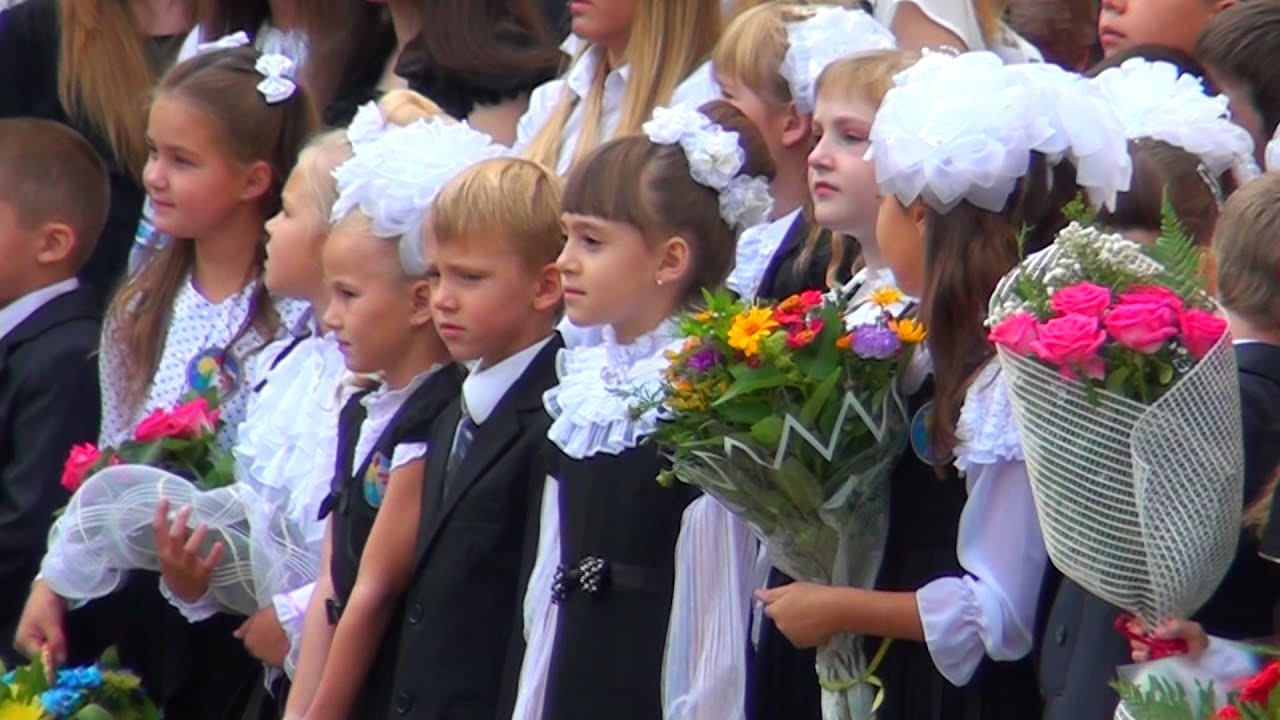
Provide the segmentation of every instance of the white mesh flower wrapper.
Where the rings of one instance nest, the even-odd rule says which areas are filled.
[[[315,577],[318,559],[308,552],[302,533],[247,485],[236,484],[203,493],[183,478],[150,466],[118,465],[100,471],[82,485],[51,529],[48,549],[41,565],[41,576],[58,595],[76,603],[108,595],[120,587],[129,570],[159,570],[153,527],[155,510],[160,500],[170,500],[172,514],[185,505],[192,505],[191,527],[204,523],[210,527],[204,553],[216,542],[224,543],[223,555],[211,578],[210,595],[224,608],[247,615],[271,603],[272,594],[294,587],[298,577]]]
[[[999,360],[1008,381],[1014,412],[1021,431],[1028,473],[1048,553],[1055,566],[1089,592],[1142,618],[1151,626],[1171,617],[1188,617],[1212,596],[1234,556],[1241,523],[1244,459],[1237,369],[1230,339],[1226,336],[1193,368],[1150,406],[1101,390],[1091,392],[1038,361],[999,349]],[[991,301],[992,314],[1013,296],[1012,272],[999,286]],[[1057,245],[1032,258],[1032,267],[1050,267]]]
[[[792,417],[783,417],[791,429],[781,444],[808,443],[833,458],[825,476],[817,478],[793,456],[766,450],[745,434],[708,430],[708,435],[726,435],[718,450],[697,450],[679,457],[673,465],[674,476],[714,497],[751,527],[765,545],[774,564],[795,579],[829,585],[871,588],[880,567],[887,530],[888,478],[906,442],[906,414],[899,395],[890,390],[873,399],[846,393],[844,422],[837,422],[833,438],[816,438]],[[823,720],[859,720],[871,717],[876,688],[867,683],[867,663],[858,637],[839,634],[818,649],[817,674],[822,686]],[[853,437],[864,443],[869,433],[877,442],[857,453],[846,445]]]

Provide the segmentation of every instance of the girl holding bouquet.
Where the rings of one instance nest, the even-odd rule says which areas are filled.
[[[303,303],[273,300],[260,281],[263,261],[263,222],[279,209],[281,187],[315,121],[306,94],[291,81],[291,66],[247,48],[206,53],[176,67],[161,80],[151,107],[148,126],[149,155],[143,181],[158,210],[156,221],[165,233],[181,240],[164,247],[144,270],[121,289],[108,313],[100,358],[103,394],[102,446],[124,441],[148,409],[171,406],[189,392],[218,392],[224,425],[218,444],[230,448],[256,378],[248,361],[305,312]],[[253,661],[231,635],[241,621],[228,615],[191,627],[158,593],[155,573],[130,572],[124,591],[83,611],[116,613],[122,634],[117,640],[123,663],[140,671],[149,692],[171,715],[194,718],[212,717],[256,677]],[[66,603],[56,592],[60,578],[50,574],[51,556],[46,556],[42,579],[33,586],[17,641],[31,653],[47,647],[57,660],[65,659],[66,642],[62,627]],[[93,625],[109,628],[114,623],[100,618]]]
[[[733,718],[742,701],[741,669],[744,632],[707,633],[687,642],[666,642],[669,622],[678,624],[672,594],[696,605],[689,618],[700,621],[725,607],[738,607],[737,628],[745,626],[750,589],[745,576],[754,556],[741,525],[715,503],[694,501],[695,492],[687,485],[664,487],[656,481],[662,466],[657,446],[641,442],[657,428],[659,407],[632,412],[637,402],[657,395],[670,352],[681,346],[672,316],[700,300],[704,290],[719,287],[731,268],[737,227],[756,222],[769,208],[740,201],[765,193],[772,166],[760,136],[745,117],[721,100],[696,111],[683,107],[657,110],[642,134],[613,139],[588,156],[570,175],[564,200],[567,242],[558,262],[566,291],[566,316],[578,326],[602,327],[603,345],[562,350],[559,383],[543,399],[553,421],[547,437],[557,450],[543,503],[542,536],[526,600],[528,640],[515,717],[563,720],[609,716],[622,719],[663,717],[665,711],[685,717]],[[677,567],[677,541],[683,526],[698,534],[697,568]],[[690,668],[686,674],[663,687],[664,651],[668,667]],[[627,648],[627,659],[618,659],[617,648]],[[735,193],[749,184],[752,192]]]
[[[932,400],[913,397],[910,450],[891,480],[889,544],[875,591],[799,583],[759,593],[780,630],[799,646],[816,645],[836,633],[851,632],[909,641],[891,645],[878,674],[886,688],[879,718],[1038,718],[1040,709],[1027,656],[1034,644],[1038,598],[1047,558],[1033,505],[1018,432],[982,318],[997,281],[1019,261],[1019,228],[1027,227],[1030,238],[1055,231],[1060,207],[1076,188],[1071,163],[1046,168],[1046,154],[1067,155],[1091,168],[1091,189],[1109,197],[1128,184],[1129,164],[1115,119],[1095,111],[1079,97],[1053,102],[1051,88],[1069,98],[1076,81],[1053,68],[1007,69],[994,54],[970,53],[956,58],[934,52],[897,77],[876,114],[869,138],[881,195],[875,241],[903,292],[919,297],[933,369]],[[1096,127],[1089,140],[1097,155],[1077,157],[1070,130]]]

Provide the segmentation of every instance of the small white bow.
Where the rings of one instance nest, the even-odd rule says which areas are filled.
[[[265,77],[257,86],[257,90],[262,94],[268,104],[275,104],[283,101],[292,96],[296,89],[296,84],[290,79],[295,67],[293,61],[283,55],[277,54],[263,54],[256,62],[255,69]]]
[[[214,51],[232,49],[245,46],[250,44],[250,39],[244,31],[240,31],[224,36],[211,42],[201,43],[197,45],[196,53],[201,54]]]

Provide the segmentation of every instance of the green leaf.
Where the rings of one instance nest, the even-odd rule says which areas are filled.
[[[1158,361],[1156,362],[1157,370],[1157,376],[1158,380],[1161,385],[1168,385],[1172,380],[1174,376],[1174,367],[1164,362]]]
[[[72,720],[115,720],[114,715],[101,706],[96,704],[91,704],[86,706],[71,716]]]
[[[781,438],[784,424],[782,418],[776,415],[768,415],[752,425],[750,432],[753,439],[770,449],[776,448]]]
[[[1203,252],[1184,228],[1168,198],[1167,190],[1162,201],[1160,234],[1154,243],[1143,246],[1144,253],[1162,266],[1164,270],[1159,277],[1159,282],[1185,299],[1203,297],[1207,291],[1205,280],[1202,272]]]
[[[1107,375],[1106,381],[1106,387],[1109,392],[1119,395],[1123,395],[1126,381],[1127,381],[1132,370],[1128,367],[1121,367]]]
[[[750,369],[738,375],[727,391],[713,403],[713,406],[718,407],[741,395],[780,386],[786,383],[787,377],[777,368],[767,365],[758,368]]]
[[[743,398],[738,401],[717,406],[716,413],[727,422],[737,425],[746,426],[754,425],[762,418],[773,413],[773,408],[765,398]]]
[[[801,421],[811,427],[816,420],[818,415],[836,388],[842,376],[842,368],[838,367],[829,373],[815,389],[801,410],[800,417]]]
[[[1083,194],[1078,194],[1062,208],[1062,216],[1069,222],[1076,222],[1083,226],[1090,226],[1095,224],[1096,220],[1096,212],[1086,202]]]

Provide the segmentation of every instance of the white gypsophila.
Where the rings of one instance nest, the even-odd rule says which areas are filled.
[[[734,178],[720,194],[719,199],[720,212],[722,217],[731,228],[746,228],[758,225],[767,221],[773,209],[773,199],[769,191],[769,183],[764,178],[756,177],[739,176]]]

